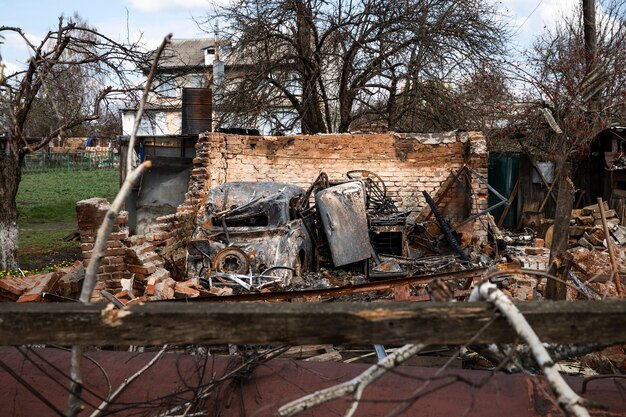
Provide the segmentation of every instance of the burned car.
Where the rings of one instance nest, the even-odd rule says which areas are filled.
[[[200,278],[205,286],[227,286],[249,290],[257,290],[270,285],[288,285],[290,279],[309,269],[312,263],[313,246],[310,236],[298,215],[297,208],[304,193],[302,189],[294,185],[268,182],[228,182],[210,190],[208,197],[198,216],[197,227],[187,248],[187,276]]]
[[[269,286],[288,287],[294,282],[292,278],[315,268],[338,268],[373,279],[407,276],[448,267],[456,258],[436,256],[435,260],[423,256],[423,251],[411,246],[409,236],[414,240],[424,226],[416,223],[409,226],[407,222],[410,211],[400,212],[390,197],[381,178],[366,169],[347,172],[347,180],[332,181],[322,172],[306,191],[294,185],[268,182],[230,182],[211,189],[208,196],[197,217],[197,227],[187,248],[187,277],[199,278],[205,287],[230,287],[239,291],[258,291]],[[462,262],[468,263],[469,259],[461,250],[454,235],[448,237]],[[429,250],[432,239],[422,242],[420,248]],[[437,219],[442,228],[446,221],[438,214]],[[436,209],[436,205],[428,195],[427,201]],[[435,247],[432,251],[437,255],[443,254]],[[221,290],[214,293],[225,296]]]

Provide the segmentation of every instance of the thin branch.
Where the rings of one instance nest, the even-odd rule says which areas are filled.
[[[235,378],[242,372],[251,366],[266,362],[279,356],[286,352],[291,346],[283,345],[272,349],[262,354],[262,357],[256,357],[241,364],[221,377],[211,381],[202,388],[199,393],[195,394],[194,398],[167,410],[156,417],[175,417],[173,413],[177,413],[189,408],[191,406],[210,395],[215,387],[224,382],[230,379]],[[177,394],[182,394],[183,390]]]
[[[155,76],[158,60],[166,45],[171,42],[172,34],[168,34],[164,39],[156,52],[139,107],[137,111],[134,125],[128,147],[128,152],[126,164],[126,177],[117,195],[111,204],[99,229],[93,251],[93,254],[86,271],[85,280],[81,294],[80,301],[84,303],[89,303],[91,298],[92,292],[96,282],[98,267],[106,249],[106,243],[113,227],[115,219],[132,187],[139,177],[143,174],[144,170],[151,167],[151,161],[145,161],[133,171],[132,166],[132,153],[141,118],[143,114],[148,94]]]
[[[32,394],[41,401],[56,414],[62,417],[66,417],[61,410],[60,410],[53,404],[37,389],[24,379],[16,372],[4,362],[0,359],[0,368],[2,369],[14,378],[17,382],[23,386]]]
[[[104,256],[107,242],[118,214],[122,207],[127,196],[135,183],[143,174],[145,170],[151,168],[151,161],[145,161],[132,171],[132,152],[139,124],[151,86],[159,57],[166,44],[170,42],[172,35],[168,33],[158,50],[153,62],[150,75],[147,79],[141,104],[138,110],[129,145],[127,159],[127,167],[126,176],[120,189],[110,206],[98,230],[96,240],[91,258],[85,274],[84,282],[79,301],[85,304],[90,304],[93,290],[97,280],[97,273],[101,260]],[[82,406],[80,397],[81,391],[80,365],[82,352],[82,346],[75,345],[72,349],[72,357],[70,373],[72,377],[71,392],[68,402],[68,417],[75,417]]]
[[[134,380],[140,376],[159,360],[160,358],[165,352],[168,346],[169,345],[164,345],[160,351],[144,366],[133,375],[125,379],[115,391],[106,399],[101,403],[98,407],[89,417],[97,417],[101,415],[101,414],[111,402],[115,400],[120,393],[131,384]]]
[[[70,388],[70,394],[68,400],[67,412],[66,413],[68,417],[76,417],[82,409],[83,406],[82,401],[82,381],[81,360],[83,352],[83,346],[76,345],[72,347],[70,363],[70,377],[71,381]]]
[[[345,416],[350,417],[353,415],[357,408],[363,392],[368,385],[381,377],[388,371],[398,366],[422,350],[426,346],[421,344],[409,344],[403,346],[356,377],[344,383],[312,393],[289,403],[279,408],[278,415],[282,417],[290,417],[314,407],[339,398],[349,395],[353,395],[353,401]]]

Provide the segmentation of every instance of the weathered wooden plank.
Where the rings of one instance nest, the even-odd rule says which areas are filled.
[[[458,344],[466,342],[493,317],[493,308],[486,303],[231,303],[225,304],[183,303],[149,303],[124,310],[106,310],[102,304],[89,306],[66,303],[17,304],[0,303],[0,345],[33,344],[136,344],[258,344],[263,343],[314,344],[400,344],[410,342],[434,344]],[[564,343],[605,342],[626,342],[626,302],[608,301],[564,302],[523,302],[518,306],[543,341]],[[476,339],[476,343],[494,343],[513,342],[516,337],[502,318],[498,319]]]

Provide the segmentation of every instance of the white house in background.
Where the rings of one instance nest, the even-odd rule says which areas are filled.
[[[175,39],[165,48],[158,66],[153,88],[154,92],[150,93],[144,116],[141,121],[138,136],[181,136],[196,135],[203,131],[214,130],[218,118],[220,89],[227,89],[236,82],[238,75],[254,62],[237,62],[236,54],[232,54],[230,45],[211,38],[201,39]],[[220,126],[224,128],[258,130],[260,134],[268,135],[283,125],[282,121],[294,117],[295,111],[292,107],[272,109],[262,118],[248,125],[236,125]],[[123,135],[130,135],[135,121],[136,108],[122,110],[122,121]],[[299,123],[291,131],[283,132],[289,134],[300,133]],[[149,66],[142,69],[146,76],[149,71]]]
[[[126,209],[129,213],[129,225],[132,233],[145,233],[156,217],[176,212],[177,206],[183,202],[195,152],[195,145],[200,133],[213,130],[221,90],[237,80],[237,73],[253,63],[237,63],[228,44],[217,42],[213,39],[174,39],[164,50],[158,65],[153,87],[154,92],[149,93],[146,107],[138,129],[135,151],[138,162],[148,159],[153,161],[153,168],[144,174],[138,186],[130,194],[125,203]],[[128,141],[136,119],[136,108],[122,109],[122,125],[123,133],[120,137],[122,159],[128,152]],[[270,134],[276,126],[267,122],[257,122],[250,126],[226,126],[235,129],[253,129],[262,134]],[[271,116],[263,119],[279,121],[286,117],[293,117],[293,108],[276,108],[269,111]],[[149,72],[151,61],[142,70],[146,76]],[[125,164],[121,164],[121,175],[125,177]],[[283,132],[288,134],[299,133],[299,126],[293,131]]]
[[[140,182],[125,201],[125,207],[129,214],[129,225],[132,233],[145,233],[156,217],[176,212],[177,206],[183,202],[195,152],[195,146],[199,133],[211,130],[212,113],[210,81],[214,62],[215,39],[176,39],[165,48],[158,66],[153,86],[153,92],[149,93],[145,110],[138,129],[136,147],[132,152],[138,161],[149,160],[153,161],[153,168],[144,174]],[[128,140],[136,120],[136,108],[122,109],[122,158],[128,153]],[[142,72],[147,76],[152,62],[147,62]]]
[[[153,84],[153,91],[149,95],[146,108],[139,127],[138,136],[168,136],[197,135],[198,129],[205,130],[211,130],[211,93],[209,84],[212,78],[212,74],[215,48],[215,39],[174,39],[164,50],[157,68],[157,72]],[[201,117],[196,117],[194,122],[204,118],[204,123],[191,130],[183,125],[183,117],[188,116],[184,109],[188,91],[185,90],[191,90],[193,97],[202,97],[203,100],[193,102],[204,105]],[[130,135],[135,121],[136,109],[123,109],[122,127],[124,135]],[[149,72],[151,61],[142,70],[146,76]]]

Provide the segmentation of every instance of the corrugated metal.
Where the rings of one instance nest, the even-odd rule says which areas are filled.
[[[183,88],[182,135],[194,135],[208,131],[211,131],[212,125],[212,93],[211,89],[205,88]]]

